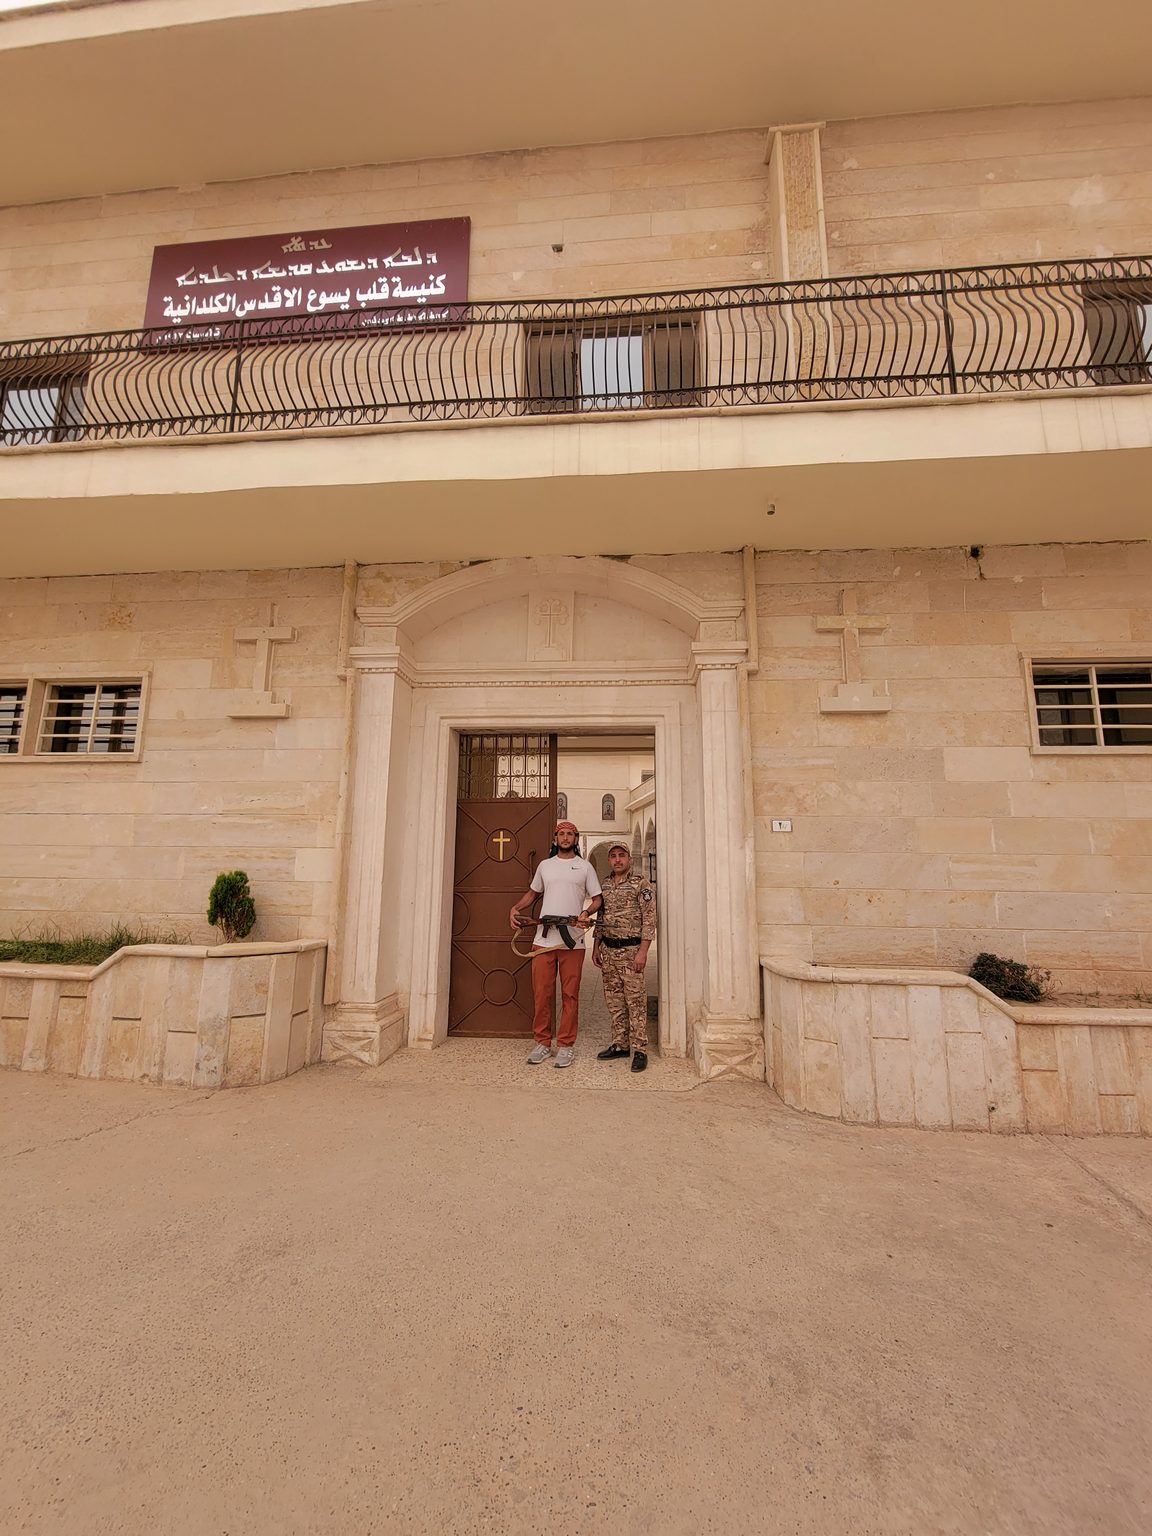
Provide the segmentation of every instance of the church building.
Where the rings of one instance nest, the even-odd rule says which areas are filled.
[[[768,1084],[794,1108],[853,1122],[1003,1131],[1152,1134],[1152,104],[1146,90],[1152,16],[1085,42],[1081,12],[1051,0],[1040,37],[983,0],[952,16],[945,47],[910,0],[844,7],[838,28],[744,0],[603,8],[341,0],[79,0],[0,15],[0,107],[11,152],[0,171],[0,935],[138,925],[168,937],[86,969],[0,963],[0,1064],[207,1086],[266,1081],[320,1060],[370,1063],[465,1036],[531,1035],[527,970],[509,951],[506,915],[566,810],[598,868],[619,840],[659,891],[652,1011],[659,1054]],[[259,915],[249,941],[220,948],[204,914],[214,878],[246,871]],[[996,997],[966,975],[981,952],[1048,972],[1048,996],[1030,1006]]]

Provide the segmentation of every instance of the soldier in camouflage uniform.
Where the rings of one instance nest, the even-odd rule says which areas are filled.
[[[645,966],[656,923],[655,896],[651,883],[631,870],[631,854],[623,844],[616,844],[608,851],[611,874],[603,884],[602,909],[596,922],[593,962],[601,971],[607,1007],[612,1021],[612,1045],[598,1053],[598,1059],[604,1061],[632,1057],[631,1071],[643,1071],[647,1065],[647,998]]]

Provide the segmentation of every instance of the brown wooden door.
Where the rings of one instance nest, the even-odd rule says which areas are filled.
[[[448,1032],[462,1036],[518,1038],[531,1036],[533,1007],[529,959],[517,957],[510,948],[509,906],[527,890],[536,864],[549,853],[555,821],[555,739],[554,735],[462,736],[456,838]]]

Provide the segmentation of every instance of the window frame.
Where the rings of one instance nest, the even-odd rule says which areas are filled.
[[[5,668],[0,674],[0,683],[6,687],[24,689],[25,704],[18,746],[14,752],[0,753],[0,772],[5,763],[69,765],[80,768],[92,764],[138,763],[142,757],[144,732],[150,693],[151,669],[120,673],[81,664],[71,667],[24,669]],[[89,688],[133,686],[140,689],[137,729],[132,751],[110,753],[45,751],[40,748],[48,702],[53,688],[70,686]]]
[[[19,726],[15,736],[15,748],[10,751],[0,751],[0,760],[19,758],[24,752],[24,746],[28,733],[28,723],[30,716],[30,699],[31,689],[27,677],[13,677],[6,674],[0,676],[0,691],[22,692],[23,702]]]
[[[0,374],[0,448],[31,447],[81,441],[85,431],[84,404],[88,378],[88,368],[76,367],[74,360],[63,360],[63,364],[40,372],[21,372],[18,365],[12,365],[11,370]],[[51,425],[4,427],[3,418],[8,396],[14,389],[30,392],[60,391]],[[75,403],[79,402],[79,414],[72,415]]]
[[[1152,647],[1138,648],[1114,648],[1105,653],[1094,655],[1079,647],[1050,647],[1041,652],[1025,654],[1021,657],[1030,721],[1030,751],[1033,756],[1083,756],[1152,755],[1152,743],[1142,744],[1133,743],[1109,744],[1100,739],[1094,744],[1049,745],[1042,740],[1036,689],[1043,686],[1043,681],[1037,682],[1035,668],[1055,665],[1093,669],[1092,691],[1094,699],[1098,697],[1095,676],[1095,668],[1115,666],[1152,666]],[[1097,713],[1092,726],[1102,733],[1103,727]]]
[[[699,408],[702,387],[704,329],[699,311],[690,310],[594,319],[530,322],[524,326],[524,361],[521,388],[525,414],[571,414],[587,417],[610,417],[620,413]],[[635,338],[640,339],[643,380],[639,390],[631,387],[613,392],[595,393],[595,379],[585,382],[581,371],[586,342],[605,341],[625,342]],[[673,341],[687,331],[691,336],[691,381],[677,388],[658,389],[657,335],[664,335],[671,358]],[[548,380],[570,389],[570,393],[542,393],[546,357]]]
[[[1146,384],[1152,381],[1152,283],[1147,279],[1118,279],[1110,282],[1099,280],[1082,285],[1081,296],[1089,355],[1088,367],[1095,384],[1103,386]]]

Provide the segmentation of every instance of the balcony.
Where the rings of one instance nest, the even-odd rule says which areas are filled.
[[[173,327],[0,344],[0,446],[310,430],[462,420],[685,410],[1050,391],[1147,383],[1152,377],[1152,258],[1142,258],[952,270],[595,299],[471,304],[438,308],[385,305],[349,312],[350,294],[334,312],[295,319],[234,318],[210,299],[175,306]]]
[[[1152,257],[897,274],[599,299],[369,308],[282,320],[176,307],[169,328],[4,343],[0,348],[0,496],[22,522],[8,553],[30,574],[62,559],[111,561],[118,531],[141,570],[162,563],[268,562],[267,529],[277,527],[281,561],[477,558],[534,547],[541,553],[664,551],[749,544],[812,547],[1148,536],[1142,485],[1152,464]],[[169,517],[176,496],[203,514],[194,529]]]

